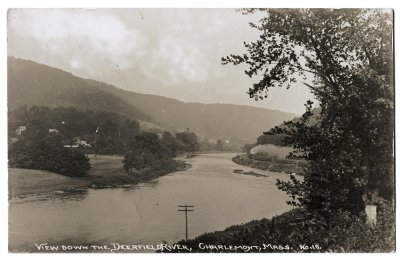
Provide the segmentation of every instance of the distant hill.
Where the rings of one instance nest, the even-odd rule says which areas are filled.
[[[30,61],[8,57],[8,109],[13,110],[24,105],[28,106],[37,105],[41,105],[53,107],[60,106],[69,107],[71,106],[83,110],[87,109],[113,112],[124,115],[136,120],[143,120],[152,121],[150,117],[135,107],[124,101],[116,96],[96,88],[91,85],[85,80],[59,69],[40,64]]]
[[[292,119],[296,115],[279,111],[243,105],[225,104],[212,104],[188,103],[165,97],[147,94],[142,94],[124,90],[108,85],[93,81],[93,85],[101,89],[121,98],[130,103],[135,103],[133,104],[157,121],[168,128],[172,128],[176,130],[184,130],[187,128],[194,131],[203,137],[207,137],[211,139],[222,139],[239,140],[245,142],[250,142],[263,131],[283,122],[283,121]]]
[[[181,131],[187,128],[204,138],[229,140],[239,143],[246,143],[251,142],[264,131],[284,121],[294,118],[294,114],[248,106],[228,104],[212,104],[186,103],[170,98],[147,94],[142,94],[120,89],[111,85],[93,80],[80,78],[62,70],[26,60],[8,57],[8,108],[12,110],[22,105],[71,106],[80,109],[88,109],[115,112],[140,121],[148,127],[157,127],[171,131]]]
[[[255,144],[259,145],[272,144],[278,146],[284,146],[283,139],[284,141],[285,135],[283,134],[273,135],[269,135],[264,133],[262,135],[257,138],[257,143]],[[312,125],[316,124],[318,120],[317,120],[319,115],[321,111],[321,107],[318,107],[313,110],[312,111],[313,115],[311,116],[309,122],[307,124]],[[295,117],[295,118],[290,121],[297,122],[300,120],[300,117]],[[276,125],[281,128],[285,128],[285,127],[284,123],[280,123],[282,124]],[[271,131],[270,129],[269,132]]]

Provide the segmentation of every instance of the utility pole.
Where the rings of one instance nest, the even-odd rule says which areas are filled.
[[[185,204],[186,205],[179,205],[178,208],[179,208],[178,211],[183,211],[185,212],[185,216],[186,230],[186,242],[188,239],[188,225],[187,212],[194,211],[194,207],[193,205],[189,205]],[[190,209],[191,208],[193,209]]]

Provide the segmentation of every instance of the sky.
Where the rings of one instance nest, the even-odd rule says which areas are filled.
[[[228,103],[249,105],[299,114],[303,113],[306,100],[313,99],[308,89],[300,83],[294,85],[288,90],[284,88],[275,88],[270,90],[269,97],[261,101],[251,100],[246,93],[251,84],[255,81],[244,74],[245,66],[221,65],[221,58],[230,54],[242,54],[245,50],[242,42],[255,40],[260,33],[248,25],[249,22],[257,22],[263,14],[244,15],[234,9],[11,9],[8,13],[8,55],[31,60],[67,71],[81,77],[102,81],[126,90],[169,97],[188,102],[213,103]]]

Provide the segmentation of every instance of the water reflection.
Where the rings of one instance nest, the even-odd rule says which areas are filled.
[[[199,155],[189,160],[193,167],[188,170],[177,172],[150,182],[125,188],[107,189],[83,189],[71,192],[62,192],[11,199],[9,209],[9,236],[10,250],[25,250],[34,247],[33,243],[42,243],[49,242],[61,244],[72,241],[83,244],[87,242],[94,243],[160,244],[163,240],[171,244],[180,240],[185,237],[185,218],[183,214],[177,211],[177,205],[190,204],[196,206],[195,211],[189,215],[189,239],[203,233],[223,229],[229,226],[279,214],[290,209],[284,202],[287,198],[284,193],[276,188],[274,179],[288,180],[289,175],[269,172],[252,169],[255,173],[263,174],[270,177],[258,177],[231,173],[236,169],[248,169],[231,162],[232,154],[209,154]]]
[[[75,190],[63,191],[57,191],[49,193],[32,194],[19,196],[13,198],[9,201],[10,205],[20,204],[27,203],[37,203],[50,202],[48,201],[55,202],[78,201],[80,201],[87,197],[88,193],[88,189],[73,189]]]
[[[124,187],[123,190],[126,191],[134,191],[138,189],[144,188],[148,188],[155,187],[158,185],[158,180],[156,179],[157,180],[148,181],[150,182],[141,183],[137,185],[133,185],[129,187]]]

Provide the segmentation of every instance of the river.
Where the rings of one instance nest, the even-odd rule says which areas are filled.
[[[244,223],[254,219],[268,218],[283,213],[291,208],[285,204],[286,195],[275,187],[276,179],[288,179],[289,175],[244,167],[233,163],[230,159],[236,154],[228,153],[217,154],[201,154],[186,160],[193,165],[190,169],[164,176],[152,182],[137,185],[131,188],[89,189],[67,194],[30,196],[22,198],[14,198],[9,201],[9,247],[11,251],[35,250],[35,243],[73,244],[103,244],[110,243],[133,244],[158,244],[165,241],[171,244],[185,238],[185,214],[179,211],[177,206],[185,204],[194,205],[194,211],[188,214],[189,239],[206,232],[222,230],[231,225]],[[232,173],[237,168],[266,175],[270,177],[259,177]]]

